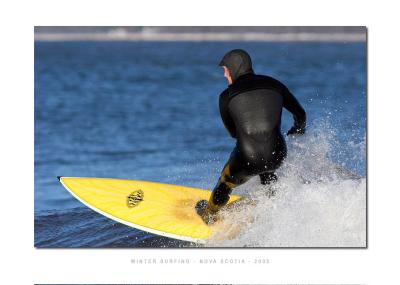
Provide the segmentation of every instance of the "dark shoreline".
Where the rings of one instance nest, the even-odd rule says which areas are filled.
[[[295,27],[166,27],[63,27],[51,27],[39,26],[35,28],[35,40],[38,41],[255,41],[288,42],[292,41],[301,42],[308,42],[312,41],[323,42],[361,42],[366,41],[366,27],[359,26],[339,27],[330,26],[322,27],[309,27],[305,26]]]

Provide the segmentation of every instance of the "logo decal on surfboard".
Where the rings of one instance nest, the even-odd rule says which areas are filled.
[[[143,191],[139,189],[131,193],[127,198],[127,204],[129,208],[131,208],[136,207],[142,200],[143,202],[144,193]]]

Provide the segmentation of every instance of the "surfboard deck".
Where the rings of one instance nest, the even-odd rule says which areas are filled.
[[[84,204],[95,211],[109,218],[126,225],[158,235],[191,242],[200,243],[205,243],[217,228],[218,224],[207,226],[196,212],[195,206],[198,201],[203,199],[208,200],[210,195],[210,191],[194,188],[175,185],[135,180],[131,180],[104,178],[64,177],[58,177],[62,185],[76,198]],[[240,199],[240,196],[232,195],[229,203],[232,203]]]

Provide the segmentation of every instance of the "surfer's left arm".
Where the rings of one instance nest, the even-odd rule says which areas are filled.
[[[306,126],[306,113],[304,109],[298,101],[294,96],[289,90],[289,89],[285,87],[282,93],[283,93],[283,107],[293,114],[294,124],[292,128],[287,132],[287,135],[300,134],[304,134]]]

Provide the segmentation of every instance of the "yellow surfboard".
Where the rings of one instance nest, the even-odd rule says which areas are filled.
[[[101,214],[116,221],[132,227],[158,235],[198,243],[204,243],[206,239],[212,235],[216,225],[210,226],[206,225],[196,212],[195,206],[198,201],[203,199],[208,200],[210,195],[210,191],[194,188],[173,185],[142,181],[104,178],[91,178],[59,177],[60,182],[72,195],[88,207]],[[235,195],[231,195],[230,203],[237,201],[240,197]]]

